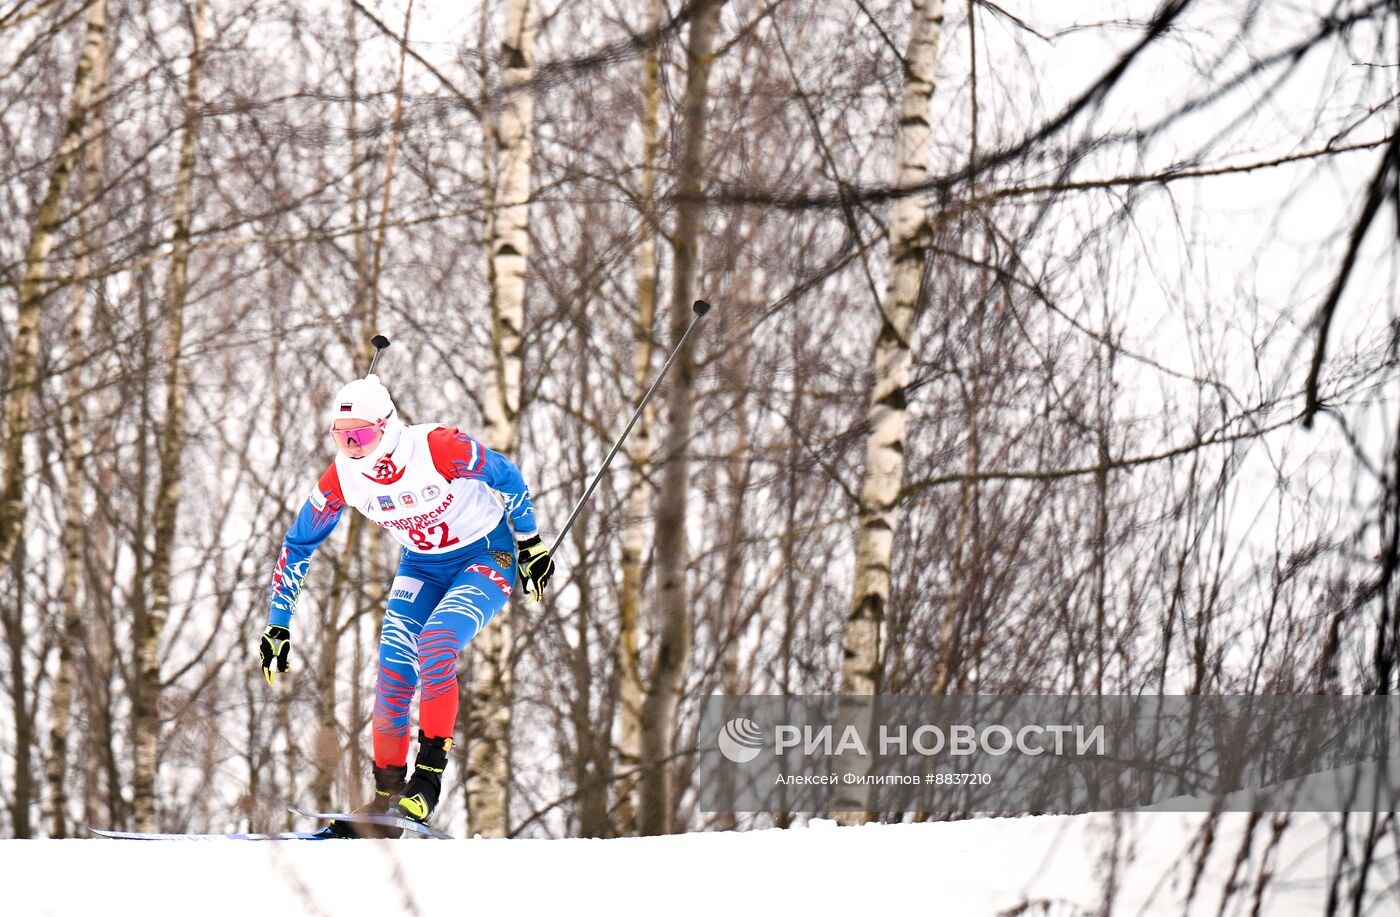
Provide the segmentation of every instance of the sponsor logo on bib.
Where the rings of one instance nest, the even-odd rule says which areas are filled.
[[[410,508],[415,506],[417,501],[412,492],[403,492],[398,496],[399,504],[405,508]]]

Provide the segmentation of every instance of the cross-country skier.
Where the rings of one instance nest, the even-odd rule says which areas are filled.
[[[387,390],[373,374],[347,383],[330,404],[330,434],[340,449],[286,534],[273,576],[268,623],[260,642],[261,667],[270,685],[287,667],[291,640],[290,625],[298,593],[314,550],[329,536],[347,505],[387,530],[404,548],[389,595],[379,644],[379,667],[372,720],[375,796],[360,812],[385,813],[425,822],[438,802],[458,707],[456,668],[460,651],[506,602],[518,575],[531,602],[540,599],[554,567],[538,533],[529,491],[516,464],[461,431],[436,424],[403,425]],[[410,703],[421,679],[419,745],[413,775],[407,779]],[[334,820],[322,833],[332,836],[398,836],[399,831]]]

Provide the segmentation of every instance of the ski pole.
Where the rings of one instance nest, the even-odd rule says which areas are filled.
[[[622,444],[630,433],[645,407],[665,377],[676,356],[685,345],[689,337],[701,318],[711,309],[710,304],[702,300],[696,300],[692,307],[695,316],[661,369],[657,377],[643,398],[620,436],[613,445],[604,461],[554,540],[550,550],[551,556],[555,554],[562,541],[609,466]]]

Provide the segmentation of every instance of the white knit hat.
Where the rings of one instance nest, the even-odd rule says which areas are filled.
[[[346,418],[360,419],[376,423],[387,420],[395,415],[395,407],[389,392],[376,375],[372,374],[361,379],[355,379],[343,386],[331,401],[329,411],[329,421],[332,425],[337,419]]]

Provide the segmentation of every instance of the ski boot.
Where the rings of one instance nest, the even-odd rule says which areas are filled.
[[[360,815],[369,814],[381,815],[398,813],[391,810],[392,801],[404,790],[407,766],[373,767],[375,786],[374,794],[369,802],[355,810],[352,814]],[[399,838],[403,829],[397,827],[348,821],[333,820],[317,834],[327,838]]]
[[[443,772],[446,766],[452,742],[451,737],[429,738],[420,730],[419,735],[419,747],[413,775],[393,802],[390,813],[412,820],[425,823],[433,811],[440,797]]]

